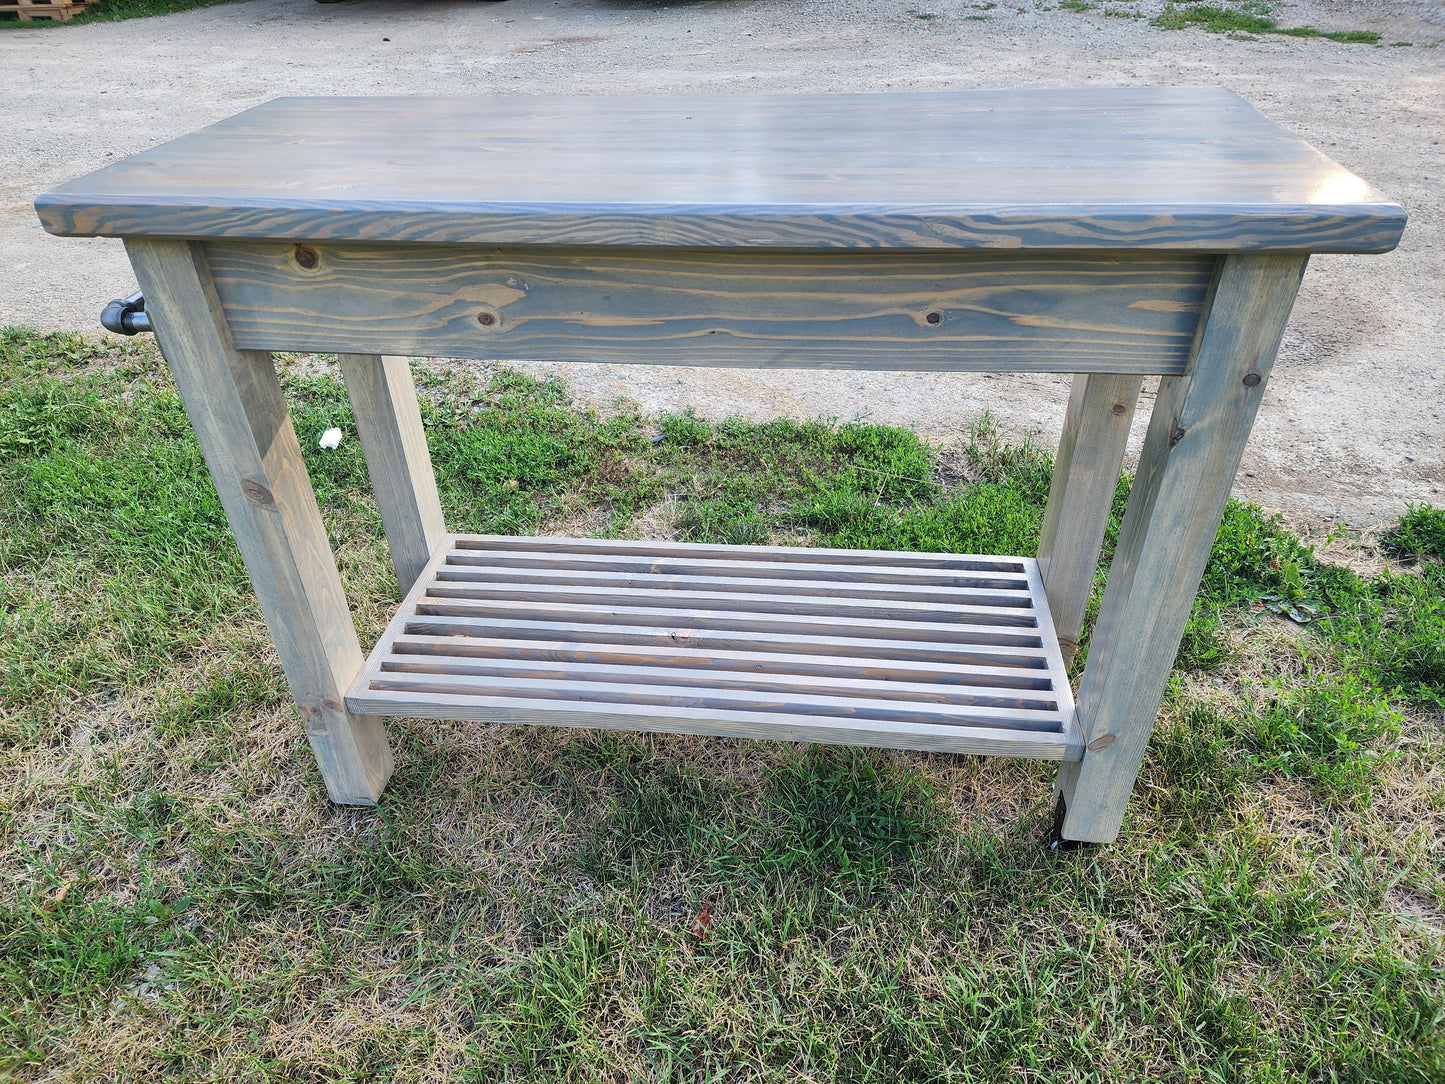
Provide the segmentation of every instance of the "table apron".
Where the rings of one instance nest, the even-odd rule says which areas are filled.
[[[1184,372],[1218,257],[1182,252],[1087,253],[710,250],[574,249],[215,241],[203,246],[234,343],[242,349],[719,366],[852,368],[933,371],[1010,371],[1179,375]]]

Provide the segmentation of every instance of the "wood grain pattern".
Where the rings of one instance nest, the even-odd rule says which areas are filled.
[[[341,354],[338,358],[360,437],[399,587],[405,596],[445,536],[445,524],[407,357]]]
[[[1051,648],[1041,582],[1032,561],[929,555],[933,560],[996,566],[961,574],[1008,578],[1020,591],[918,584],[938,571],[902,562],[896,571],[881,563],[856,564],[851,552],[814,550],[794,570],[866,568],[873,596],[926,594],[929,601],[878,602],[847,597],[845,579],[805,580],[769,572],[790,567],[738,548],[552,539],[561,556],[623,561],[619,567],[563,570],[542,566],[480,567],[474,562],[508,544],[538,540],[464,536],[448,541],[413,589],[350,691],[347,702],[357,711],[778,738],[1059,758],[1079,755],[1071,693],[1056,646]],[[660,569],[679,559],[696,573],[686,578],[636,567],[638,549],[658,553]],[[695,572],[713,561],[725,567],[721,576]],[[750,566],[746,581],[733,575],[736,565]],[[802,595],[821,583],[830,594]],[[997,605],[978,605],[979,596],[992,596]]]
[[[1359,179],[1222,88],[1132,88],[827,95],[447,99],[281,98],[40,196],[36,208],[50,232],[75,235],[220,237],[439,243],[696,247],[1137,248],[1208,251],[1386,251],[1397,243],[1405,213]]]
[[[1196,356],[1187,376],[1162,381],[1118,542],[1079,695],[1079,718],[1088,742],[1114,734],[1113,744],[1086,752],[1079,765],[1061,770],[1057,788],[1068,806],[1062,834],[1069,839],[1108,842],[1116,837],[1200,580],[1305,267],[1305,257],[1248,255],[1229,257],[1222,266]]]
[[[1141,384],[1137,376],[1096,374],[1076,376],[1071,393],[1043,519],[1038,554],[1039,570],[1045,584],[1056,633],[1066,664],[1076,653]]]
[[[206,250],[233,336],[245,348],[324,351],[379,350],[411,355],[675,364],[955,370],[1182,373],[1216,260],[1193,254],[904,253],[640,252],[636,250],[486,250],[452,247],[215,242]]]
[[[333,802],[370,805],[376,801],[394,767],[382,720],[373,714],[348,712],[342,697],[362,666],[363,658],[324,528],[270,355],[236,350],[228,336],[199,245],[132,238],[126,247],[159,341],[184,402],[250,577]]]

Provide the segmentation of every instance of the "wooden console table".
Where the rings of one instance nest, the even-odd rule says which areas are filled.
[[[36,202],[53,234],[123,236],[157,335],[204,451],[334,802],[375,803],[393,768],[382,717],[415,716],[745,736],[1059,759],[1065,839],[1115,839],[1202,572],[1310,252],[1383,253],[1397,245],[1406,216],[1367,185],[1221,88],[1130,89],[824,96],[501,99],[287,99],[275,101],[66,185]],[[457,535],[445,532],[406,355],[800,367],[1071,372],[1076,375],[1036,559]],[[271,359],[278,349],[338,353],[405,601],[369,659],[363,657]],[[1075,707],[1064,666],[1078,639],[1142,375],[1163,376]]]

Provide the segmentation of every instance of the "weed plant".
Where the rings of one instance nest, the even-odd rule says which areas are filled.
[[[1197,27],[1213,32],[1249,35],[1272,34],[1309,38],[1321,38],[1344,43],[1378,44],[1382,37],[1378,32],[1365,30],[1339,31],[1323,31],[1311,26],[1281,27],[1268,14],[1275,5],[1261,0],[1245,0],[1236,6],[1196,3],[1184,4],[1166,3],[1164,11],[1152,21],[1153,25],[1166,29]]]

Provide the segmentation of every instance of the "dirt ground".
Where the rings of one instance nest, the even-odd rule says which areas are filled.
[[[1278,36],[1256,38],[1156,29],[1128,13],[1153,14],[1161,0],[1115,3],[1085,14],[1023,0],[713,0],[661,3],[620,0],[364,0],[324,5],[305,0],[251,0],[161,18],[0,32],[0,131],[0,323],[94,331],[102,304],[135,288],[119,241],[56,239],[42,233],[29,204],[51,186],[276,96],[316,94],[500,94],[833,91],[1103,85],[1225,85],[1407,207],[1411,218],[1398,252],[1380,257],[1321,256],[1311,265],[1234,491],[1307,525],[1393,521],[1408,501],[1443,502],[1445,446],[1440,434],[1445,395],[1445,160],[1445,47],[1445,3],[1311,0],[1274,7],[1279,25],[1380,31],[1381,47]],[[1054,443],[1067,396],[1068,378],[551,365],[522,361],[528,371],[564,374],[582,400],[603,404],[624,397],[653,412],[692,406],[705,415],[858,417],[911,426],[940,443],[954,440],[986,408],[1012,436]]]

